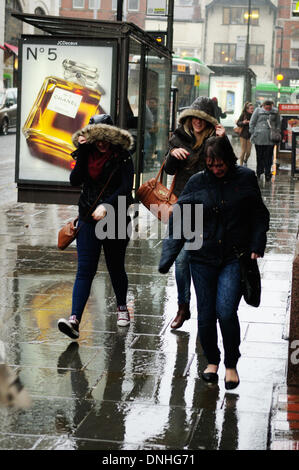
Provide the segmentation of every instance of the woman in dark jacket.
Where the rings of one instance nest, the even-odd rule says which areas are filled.
[[[240,165],[247,166],[247,162],[250,156],[251,152],[251,145],[249,128],[249,124],[252,114],[254,110],[254,106],[250,102],[246,102],[244,106],[243,110],[237,122],[238,127],[242,128],[242,131],[240,133],[241,153],[240,158]]]
[[[269,227],[269,213],[263,202],[256,176],[252,170],[236,165],[236,158],[228,138],[211,137],[206,143],[205,154],[206,169],[191,177],[177,203],[183,212],[185,205],[190,205],[194,209],[198,203],[203,205],[203,234],[194,234],[202,239],[201,247],[192,248],[192,244],[186,246],[190,263],[192,276],[197,298],[199,339],[209,364],[202,374],[204,381],[213,382],[218,380],[217,372],[220,360],[220,353],[217,343],[217,320],[219,321],[225,354],[224,363],[226,368],[225,385],[227,389],[235,388],[239,383],[239,377],[236,368],[239,357],[240,329],[237,312],[242,293],[238,255],[247,252],[253,260],[263,256],[266,244],[266,233]],[[181,226],[181,237],[178,237],[178,226],[173,237],[175,219],[171,216],[169,226],[169,237],[164,240],[159,272],[167,272],[179,253],[186,240],[183,227]]]
[[[112,120],[109,115],[100,115],[92,117],[90,124],[73,135],[73,142],[77,149],[73,154],[76,164],[70,175],[70,181],[72,186],[82,186],[82,190],[79,200],[79,214],[77,242],[78,262],[77,274],[73,290],[72,307],[72,313],[68,320],[62,318],[58,322],[58,329],[73,339],[79,338],[79,326],[85,305],[88,299],[93,279],[96,273],[101,250],[103,246],[106,262],[117,301],[118,315],[117,325],[122,326],[129,326],[130,319],[126,304],[128,281],[124,265],[126,249],[129,239],[127,229],[130,219],[125,215],[126,227],[120,228],[121,234],[117,232],[109,238],[100,237],[96,226],[97,222],[104,218],[112,207],[114,226],[118,230],[119,206],[124,210],[124,206],[120,204],[119,195],[125,197],[125,211],[132,202],[131,194],[133,183],[134,171],[131,156],[129,150],[133,144],[133,139],[129,132],[113,126]],[[96,201],[102,191],[100,199]]]
[[[174,190],[174,195],[179,196],[185,185],[191,176],[204,168],[204,145],[207,138],[213,135],[224,135],[225,131],[224,127],[218,123],[214,116],[214,105],[211,99],[205,97],[196,99],[190,107],[185,109],[179,117],[179,126],[175,131],[169,142],[169,148],[166,157],[165,169],[166,173],[172,175],[176,174],[176,178]],[[186,320],[190,319],[190,296],[191,276],[189,263],[184,248],[182,248],[181,252],[177,258],[175,264],[175,274],[178,292],[178,310],[176,316],[171,324],[171,328],[176,329],[180,328]]]

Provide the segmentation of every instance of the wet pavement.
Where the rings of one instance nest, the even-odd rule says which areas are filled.
[[[260,185],[266,203],[271,213],[271,225],[265,257],[259,262],[263,286],[261,306],[257,309],[249,307],[242,299],[239,310],[242,340],[238,367],[241,383],[237,389],[227,392],[224,387],[224,366],[219,367],[219,384],[210,386],[203,382],[199,375],[206,365],[197,337],[195,295],[192,296],[192,317],[180,330],[172,332],[169,325],[176,311],[176,289],[173,270],[167,275],[160,275],[157,270],[161,246],[160,236],[156,236],[154,218],[148,238],[147,212],[141,207],[139,224],[140,232],[129,244],[126,263],[129,280],[128,304],[131,316],[130,328],[117,328],[114,296],[105,264],[102,258],[80,328],[80,340],[74,343],[58,332],[56,325],[59,318],[70,314],[72,289],[76,268],[76,253],[73,245],[62,253],[56,247],[58,228],[77,211],[76,207],[11,202],[3,203],[0,209],[0,297],[0,338],[5,344],[7,363],[16,371],[32,398],[32,406],[26,410],[0,409],[0,449],[21,450],[182,450],[260,450],[298,447],[299,442],[297,389],[290,391],[286,386],[286,370],[288,350],[288,311],[292,263],[298,226],[299,181],[290,178],[290,166],[285,164],[270,183],[261,180]],[[289,403],[293,404],[294,426],[290,426]],[[254,168],[254,151],[249,163]]]

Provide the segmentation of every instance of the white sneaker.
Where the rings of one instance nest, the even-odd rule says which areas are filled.
[[[79,322],[76,320],[71,316],[68,320],[61,318],[58,322],[58,329],[63,333],[72,339],[78,339],[79,337]]]
[[[118,311],[117,314],[118,314],[117,321],[117,325],[122,327],[129,326],[130,322],[130,319],[129,312],[126,310],[122,311]]]

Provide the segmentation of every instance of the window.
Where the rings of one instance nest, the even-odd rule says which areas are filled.
[[[235,61],[236,48],[236,44],[225,44],[215,43],[214,46],[214,58],[213,62],[216,64],[225,64],[234,63]]]
[[[292,48],[291,51],[290,66],[293,67],[299,67],[299,48]]]
[[[223,24],[228,25],[240,25],[248,23],[248,9],[240,7],[223,7]],[[250,25],[259,25],[259,9],[251,9],[250,20]]]
[[[299,1],[292,1],[291,4],[291,10],[294,11],[296,10],[296,6],[298,2]],[[292,17],[292,11],[291,14],[292,19],[296,19],[296,17]]]
[[[128,11],[138,11],[139,9],[139,0],[127,0],[127,7]],[[113,10],[117,10],[117,0],[112,0],[111,9]]]
[[[92,10],[96,8],[96,9],[100,9],[100,0],[89,0],[89,3],[88,8]]]
[[[263,65],[264,63],[264,45],[250,45],[249,48],[249,65]]]
[[[236,61],[236,44],[226,44],[214,43],[214,64],[224,64],[241,63]],[[264,45],[249,45],[249,65],[264,65]]]
[[[73,0],[73,7],[74,9],[79,8],[84,8],[84,0]]]
[[[138,11],[139,9],[139,0],[128,0],[128,11]]]
[[[174,4],[176,5],[174,6],[192,6],[193,4],[193,0],[175,0]]]

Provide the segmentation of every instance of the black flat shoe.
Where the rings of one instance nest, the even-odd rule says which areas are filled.
[[[224,379],[225,387],[226,390],[232,390],[238,387],[238,386],[240,382],[239,377],[238,375],[238,379],[237,383],[236,381],[226,381],[226,379]]]
[[[201,375],[202,379],[206,382],[211,383],[216,383],[218,380],[218,375],[217,373],[209,372],[202,372]]]

